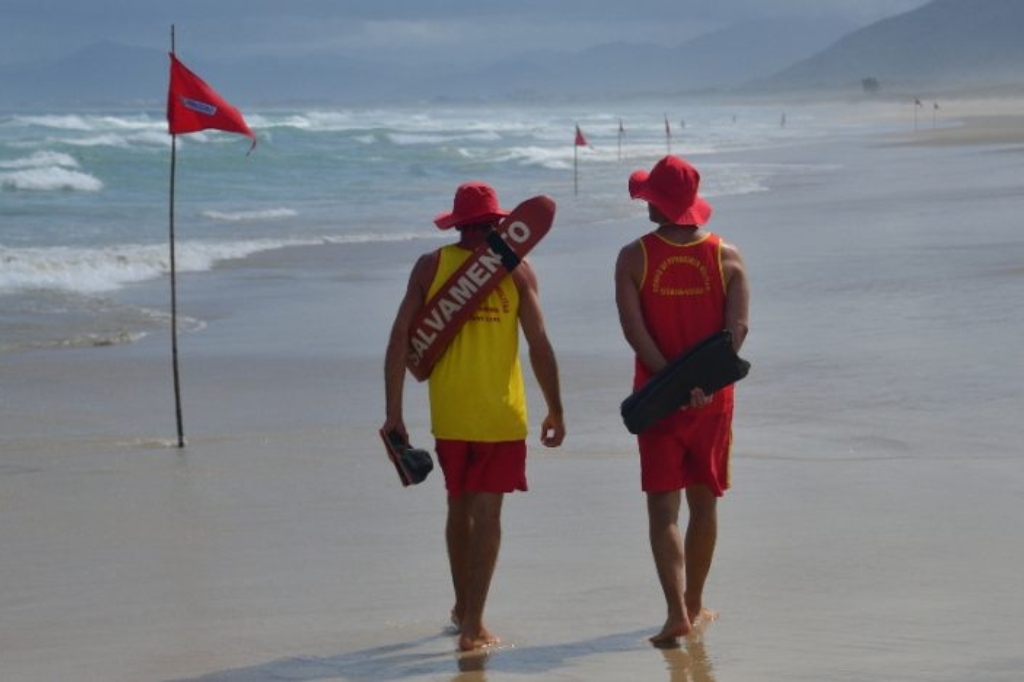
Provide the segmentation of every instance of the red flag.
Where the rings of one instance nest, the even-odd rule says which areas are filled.
[[[170,53],[171,62],[167,109],[169,133],[173,135],[196,132],[207,129],[216,129],[241,134],[251,138],[255,147],[256,137],[245,122],[240,112],[226,101],[201,79],[181,63],[174,53]]]
[[[575,146],[589,146],[580,129],[577,123],[576,127]]]

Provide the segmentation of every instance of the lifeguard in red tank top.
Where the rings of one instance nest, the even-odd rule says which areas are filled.
[[[640,239],[645,258],[644,273],[639,293],[648,330],[663,355],[670,361],[712,334],[725,328],[725,285],[721,260],[721,238],[711,232],[693,242],[681,244],[670,241],[653,231]],[[731,410],[733,403],[733,385],[716,392],[712,402],[701,409],[703,413]],[[633,390],[640,388],[653,373],[637,358]],[[678,320],[686,320],[685,324],[678,324]]]

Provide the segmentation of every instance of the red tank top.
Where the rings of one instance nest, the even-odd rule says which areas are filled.
[[[721,238],[709,232],[700,240],[683,245],[671,242],[652,231],[640,239],[644,255],[644,271],[640,289],[641,305],[646,326],[657,346],[667,360],[672,360],[710,335],[725,328],[725,286],[721,258]],[[733,391],[731,386],[717,392],[713,401],[704,410],[728,409],[732,407]],[[639,388],[650,378],[651,373],[637,358],[633,389]]]

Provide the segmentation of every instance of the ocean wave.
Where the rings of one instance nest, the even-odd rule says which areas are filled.
[[[0,294],[37,290],[53,290],[86,294],[93,294],[117,290],[125,286],[165,276],[170,272],[168,245],[163,244],[120,245],[98,248],[52,247],[9,248],[0,244]],[[421,239],[424,235],[404,234],[365,234],[281,240],[270,239],[223,242],[186,241],[176,244],[175,253],[176,269],[179,273],[208,271],[224,261],[243,259],[258,253],[293,247],[329,244],[356,244]]]
[[[72,156],[63,152],[49,151],[37,151],[30,156],[18,159],[10,160],[0,160],[0,169],[18,169],[50,167],[78,168],[80,163]]]
[[[491,160],[500,163],[506,163],[524,166],[533,166],[560,171],[572,168],[574,163],[584,164],[616,164],[633,159],[645,166],[650,159],[659,157],[665,154],[665,145],[663,141],[641,143],[635,142],[624,145],[620,151],[616,140],[595,141],[589,145],[575,149],[570,139],[566,144],[559,146],[525,145],[508,147],[500,150],[476,149],[466,147],[460,148],[459,154],[465,158],[475,161]],[[691,145],[687,150],[688,154],[709,153],[711,149]]]
[[[392,132],[387,135],[388,139],[395,145],[425,145],[448,144],[463,142],[492,142],[502,140],[501,136],[493,131],[480,132],[467,132],[443,134],[439,133],[397,132]]]
[[[153,279],[169,273],[169,248],[165,245],[119,245],[100,248],[51,247],[11,248],[0,247],[0,260],[4,267],[0,275],[0,292],[40,289],[68,291],[82,293],[97,293],[119,289],[124,285]],[[176,267],[179,272],[193,272],[209,270],[219,261],[242,258],[257,251],[281,247],[279,242],[259,242],[219,243],[184,242],[176,245]]]
[[[249,222],[271,220],[298,216],[298,212],[292,209],[284,208],[250,211],[229,212],[208,210],[200,212],[200,215],[214,221],[227,222]]]
[[[107,115],[65,114],[50,114],[46,115],[20,115],[12,117],[12,122],[25,126],[34,126],[66,131],[83,132],[91,132],[107,130],[143,130],[159,128],[166,130],[166,121],[142,115],[128,117]]]
[[[444,232],[434,230],[423,233],[395,233],[391,234],[369,233],[363,233],[329,236],[323,238],[322,243],[341,245],[352,244],[392,243],[417,240],[449,238]]]
[[[88,117],[80,115],[70,114],[62,115],[52,114],[50,115],[23,115],[11,117],[14,123],[26,126],[33,126],[64,130],[83,131],[93,130],[92,126],[88,121]]]
[[[572,148],[568,146],[564,149],[535,146],[521,146],[509,148],[496,155],[494,159],[499,162],[514,163],[526,166],[538,166],[552,170],[561,170],[572,168],[573,154]],[[470,157],[474,156],[473,151],[464,149],[461,153]]]
[[[6,120],[1,128],[46,128],[47,143],[78,147],[109,147],[121,149],[140,146],[149,147],[167,147],[170,142],[166,120],[142,114],[131,116],[68,114],[52,115],[18,115]],[[31,136],[38,137],[40,133],[32,131]]]
[[[59,139],[60,143],[68,146],[89,148],[104,147],[110,147],[120,149],[130,149],[140,147],[169,148],[171,138],[166,130],[162,131],[142,131],[130,134],[126,134],[114,132],[99,133],[86,137],[69,138]]]
[[[89,174],[59,166],[28,168],[11,172],[0,172],[0,188],[7,190],[38,191],[79,191],[94,192],[102,190],[104,186],[100,180]]]
[[[104,186],[100,180],[79,170],[80,164],[71,154],[50,150],[39,150],[26,157],[9,160],[0,160],[0,188],[8,190],[41,191],[78,191],[93,192],[102,190]]]
[[[363,127],[357,123],[351,113],[343,111],[311,111],[307,112],[286,114],[279,117],[270,115],[253,114],[246,117],[250,127],[263,129],[280,128],[289,128],[312,132],[334,132],[345,131]]]
[[[448,137],[468,137],[487,141],[498,139],[502,135],[532,134],[545,127],[535,121],[508,117],[496,112],[485,112],[478,115],[472,112],[439,111],[428,113],[420,111],[413,112],[401,109],[369,109],[343,110],[312,110],[274,114],[246,113],[246,119],[253,129],[271,130],[275,128],[289,128],[314,133],[332,133],[339,132],[366,133],[372,131],[382,131],[414,136],[436,134]]]
[[[374,118],[365,112],[356,113],[319,111],[289,114],[276,117],[258,114],[246,117],[251,127],[269,132],[281,128],[298,130],[314,134],[350,133],[355,141],[366,144],[378,143],[384,141],[397,146],[414,145],[435,145],[462,142],[473,142],[488,143],[500,141],[505,128],[501,126],[466,123],[453,128],[449,124],[420,116],[397,119],[392,112],[390,120]]]

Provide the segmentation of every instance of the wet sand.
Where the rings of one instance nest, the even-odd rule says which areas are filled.
[[[1018,518],[1024,510],[1021,319],[1011,304],[1023,293],[1019,174],[1007,155],[935,139],[924,145],[891,145],[875,140],[770,153],[765,162],[836,166],[763,193],[717,202],[714,228],[742,246],[753,277],[754,317],[746,352],[755,367],[739,391],[732,489],[721,505],[720,540],[706,601],[721,617],[702,634],[664,652],[646,643],[665,617],[650,555],[634,445],[617,417],[631,368],[609,295],[615,248],[644,229],[642,217],[595,226],[586,240],[553,241],[534,258],[562,371],[570,437],[562,450],[531,449],[530,492],[506,500],[504,541],[486,618],[506,646],[483,656],[459,655],[446,621],[452,602],[442,539],[444,496],[439,471],[417,488],[401,489],[375,433],[382,418],[381,357],[393,306],[404,285],[405,267],[397,265],[375,280],[353,282],[323,266],[330,252],[299,249],[271,256],[283,270],[306,270],[303,278],[257,281],[236,267],[189,279],[185,305],[199,307],[211,324],[181,341],[187,449],[176,449],[167,339],[152,337],[131,346],[8,354],[0,362],[0,677],[13,682],[47,680],[242,682],[280,680],[751,680],[1016,680],[1023,669]],[[415,444],[429,445],[423,386],[407,382],[408,418]],[[414,244],[387,254],[393,263],[412,263]],[[541,405],[531,385],[534,423]]]

